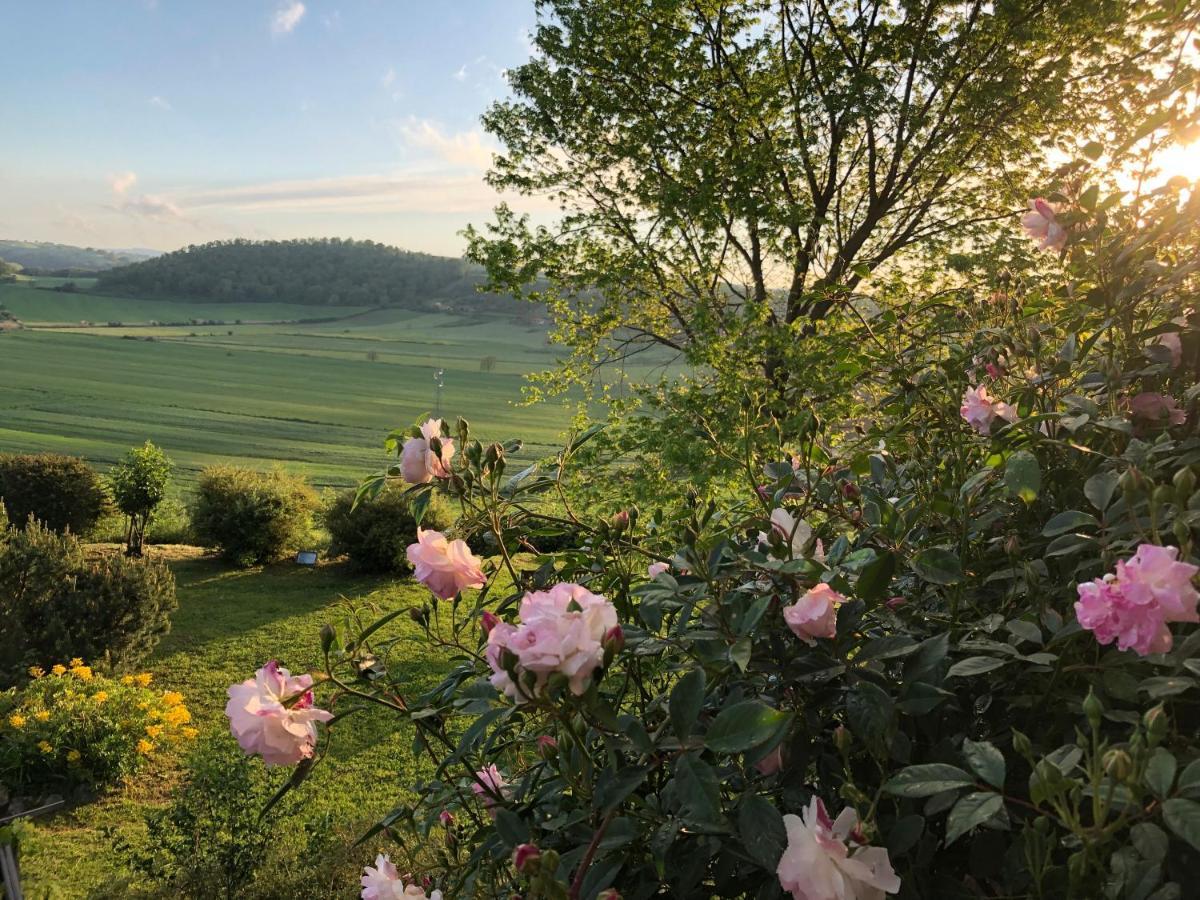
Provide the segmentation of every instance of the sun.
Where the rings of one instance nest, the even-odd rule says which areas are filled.
[[[1155,156],[1154,163],[1159,172],[1158,176],[1154,180],[1161,183],[1178,176],[1194,181],[1200,178],[1200,141],[1194,141],[1188,144],[1176,144],[1165,149]]]

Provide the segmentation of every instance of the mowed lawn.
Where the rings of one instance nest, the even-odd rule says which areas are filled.
[[[187,487],[204,466],[231,461],[263,469],[277,465],[307,475],[316,486],[348,487],[387,462],[381,445],[386,433],[436,409],[435,372],[443,369],[442,410],[445,417],[466,416],[480,440],[524,440],[518,460],[541,458],[559,446],[570,419],[570,409],[558,404],[519,407],[525,373],[553,366],[555,356],[542,329],[521,325],[509,319],[388,310],[321,325],[247,325],[145,328],[128,321],[122,328],[37,328],[0,334],[0,453],[46,451],[83,455],[103,470],[132,446],[150,439],[165,449],[178,466],[177,482]],[[56,304],[70,304],[74,316],[81,301],[108,302],[112,299],[37,291],[43,321],[61,321]],[[6,290],[33,290],[22,284],[0,286],[0,303]]]
[[[234,571],[217,561],[170,547],[178,557],[172,564],[178,583],[179,608],[173,618],[173,628],[145,667],[158,687],[182,692],[198,726],[208,734],[223,734],[232,742],[223,712],[226,687],[251,675],[270,657],[298,672],[320,666],[318,629],[324,622],[337,622],[348,608],[373,609],[380,613],[426,601],[428,594],[416,584],[355,576],[338,563],[309,570],[288,564]],[[27,897],[73,900],[87,896],[109,897],[106,889],[128,877],[105,829],[134,838],[144,829],[143,813],[166,802],[179,771],[164,764],[96,802],[38,823],[38,834],[21,861]],[[350,828],[375,821],[404,797],[405,787],[427,773],[411,754],[412,730],[383,711],[359,714],[338,727],[328,756],[301,790],[300,798],[315,813],[330,812],[332,820]],[[435,684],[449,665],[405,615],[386,627],[386,635],[402,640],[395,653],[406,684],[414,694]],[[373,849],[363,848],[364,859],[373,858]]]

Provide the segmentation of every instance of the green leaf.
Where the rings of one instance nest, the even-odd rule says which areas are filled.
[[[1005,470],[1004,481],[1010,496],[1018,497],[1026,503],[1032,503],[1036,498],[1041,486],[1041,476],[1039,464],[1035,456],[1028,451],[1023,450],[1013,453],[1008,459]]]
[[[1043,536],[1051,537],[1086,527],[1099,527],[1099,522],[1090,514],[1076,510],[1068,510],[1059,513],[1052,517],[1042,529]]]
[[[681,742],[686,742],[698,717],[703,704],[706,684],[706,675],[702,668],[697,667],[686,674],[677,682],[670,695],[669,708],[673,730]]]
[[[1164,820],[1170,829],[1179,837],[1188,843],[1195,849],[1200,851],[1200,803],[1181,798],[1167,799],[1163,804],[1163,814]]]
[[[1187,677],[1155,676],[1140,681],[1139,690],[1147,693],[1151,698],[1158,699],[1178,695],[1188,690],[1196,685],[1196,680]]]
[[[711,750],[718,753],[734,753],[743,752],[770,739],[786,720],[790,718],[789,714],[778,711],[757,700],[747,700],[728,706],[719,713],[705,735],[705,745]]]
[[[1170,793],[1174,783],[1177,766],[1175,756],[1165,749],[1160,747],[1154,751],[1148,760],[1144,774],[1145,784],[1160,798],[1166,798]]]
[[[410,508],[415,524],[420,525],[432,499],[432,491],[424,491],[415,495],[410,502]]]
[[[968,773],[953,765],[938,763],[909,766],[902,770],[883,785],[883,791],[896,796],[916,798],[929,796],[962,787],[974,785],[975,781]]]
[[[871,640],[862,646],[854,658],[854,662],[863,662],[873,660],[889,659],[908,655],[918,651],[919,645],[910,637],[906,635],[889,635]]]
[[[1079,200],[1080,206],[1089,211],[1094,211],[1099,193],[1099,189],[1097,185],[1091,185],[1080,195]]]
[[[786,828],[776,806],[760,795],[749,793],[743,798],[738,811],[738,829],[743,845],[752,858],[767,871],[774,872],[787,842]]]
[[[889,729],[894,711],[894,703],[889,694],[872,682],[861,681],[850,690],[846,698],[846,711],[849,727],[853,733],[871,742],[881,741]]]
[[[1107,509],[1117,488],[1119,481],[1119,475],[1112,471],[1104,471],[1091,476],[1084,484],[1084,494],[1097,510],[1102,512]]]
[[[934,547],[926,549],[917,555],[912,564],[917,575],[927,582],[940,585],[952,585],[961,581],[963,576],[961,562],[957,554],[947,549]]]
[[[886,831],[884,841],[890,856],[895,857],[902,855],[916,845],[924,831],[925,823],[924,817],[918,814],[910,814],[895,821]]]
[[[1001,810],[1003,806],[1003,798],[998,794],[986,792],[973,792],[960,798],[951,810],[947,821],[946,844],[950,845],[964,834],[986,821]]]
[[[616,808],[643,783],[649,770],[648,766],[627,766],[617,771],[605,770],[599,777],[594,797],[594,806],[605,814]]]
[[[1155,824],[1148,822],[1142,822],[1131,827],[1130,836],[1133,846],[1144,859],[1154,862],[1162,862],[1166,857],[1169,844],[1168,836]]]
[[[1103,153],[1104,148],[1102,144],[1096,141],[1091,141],[1083,147],[1081,151],[1085,157],[1093,161],[1098,160]]]
[[[951,666],[947,673],[947,677],[969,677],[985,673],[999,668],[1006,664],[1005,660],[984,656],[974,656],[962,660]]]
[[[1002,790],[1005,782],[1006,766],[1003,753],[990,742],[976,742],[965,738],[962,748],[964,756],[973,772],[986,782],[996,788]]]
[[[889,587],[896,568],[896,555],[890,551],[884,551],[870,563],[864,566],[855,584],[854,592],[861,600],[874,600],[884,595]]]
[[[520,844],[528,841],[530,836],[529,828],[519,815],[506,808],[498,807],[494,810],[496,830],[507,848],[513,848]]]
[[[718,779],[710,766],[703,762],[697,753],[688,753],[678,759],[675,766],[675,780],[684,815],[694,820],[705,822],[716,822],[721,820],[720,789]]]
[[[1180,775],[1178,781],[1178,788],[1180,792],[1186,794],[1195,793],[1200,794],[1200,759],[1196,759],[1188,764]]]

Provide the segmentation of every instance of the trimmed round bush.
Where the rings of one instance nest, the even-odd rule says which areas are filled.
[[[251,565],[269,562],[301,547],[311,539],[313,517],[319,506],[318,496],[302,477],[280,471],[262,472],[235,466],[208,467],[201,473],[192,509],[192,525],[196,538],[204,545],[218,549],[225,558],[239,565]]]
[[[55,454],[31,454],[0,457],[0,497],[9,521],[15,527],[23,529],[31,518],[41,522],[52,531],[82,534],[96,524],[108,506],[107,496],[99,476],[82,458]]]
[[[22,531],[10,530],[6,541],[0,543],[0,686],[21,682],[32,665],[47,668],[55,662],[80,656],[107,668],[124,669],[144,659],[170,627],[170,615],[177,606],[174,577],[165,563],[111,555],[89,559],[73,534],[57,534],[35,521]]]
[[[331,554],[347,555],[355,567],[366,572],[407,574],[413,571],[406,554],[407,546],[416,541],[416,526],[408,500],[399,488],[385,491],[375,498],[363,501],[357,508],[353,507],[355,491],[351,490],[336,496],[324,510],[323,521],[331,536]],[[428,529],[444,530],[452,524],[453,518],[450,506],[443,498],[436,495],[424,514],[421,527]]]

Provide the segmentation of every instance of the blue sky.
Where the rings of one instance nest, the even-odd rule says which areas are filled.
[[[456,234],[467,222],[484,222],[497,198],[481,181],[494,145],[478,124],[481,112],[507,92],[503,71],[529,58],[528,31],[535,24],[532,0],[78,0],[5,3],[5,39],[0,61],[0,238],[47,240],[93,246],[171,248],[212,239],[329,236],[368,238],[433,253],[459,254],[464,243]]]

